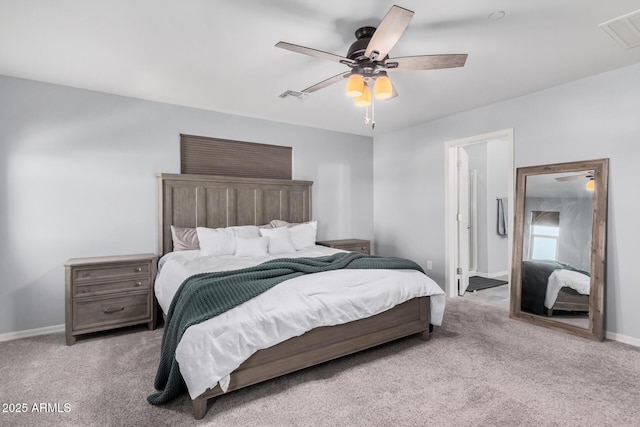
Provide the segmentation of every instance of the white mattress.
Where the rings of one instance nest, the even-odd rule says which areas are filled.
[[[337,270],[306,275],[285,281],[260,295],[220,315],[187,329],[176,350],[176,358],[192,399],[218,383],[226,390],[231,373],[255,352],[274,345],[318,327],[337,325],[372,316],[413,298],[421,296],[431,296],[431,324],[441,325],[445,303],[445,294],[433,280],[418,271],[408,270]],[[155,293],[165,313],[174,294],[185,278],[200,272],[231,270],[255,265],[277,257],[241,258],[231,256],[217,257],[198,257],[198,251],[184,251],[165,255],[160,261]],[[341,251],[321,246],[316,246],[291,254],[284,254],[280,257],[303,257],[328,255]]]
[[[590,291],[590,277],[584,274],[575,271],[564,269],[557,269],[549,276],[544,304],[546,308],[552,308],[556,301],[559,293],[562,287],[568,287],[583,295],[589,295]]]

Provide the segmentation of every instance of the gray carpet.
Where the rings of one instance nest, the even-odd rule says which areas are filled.
[[[479,290],[488,289],[494,287],[500,286],[508,283],[507,281],[503,280],[488,278],[477,276],[473,276],[469,278],[469,285],[466,292],[478,291]]]
[[[0,413],[0,426],[129,426],[200,425],[245,426],[258,425],[281,426],[370,426],[374,425],[487,426],[640,426],[640,349],[615,342],[598,343],[508,319],[507,313],[491,307],[456,298],[449,299],[443,327],[437,327],[430,342],[411,337],[223,396],[211,404],[205,418],[199,422],[192,419],[190,401],[184,396],[165,406],[153,407],[144,400],[152,389],[162,332],[135,328],[81,340],[71,348],[64,345],[64,334],[55,334],[0,343],[2,382],[0,386],[0,402],[5,403],[26,403],[30,412],[34,403],[58,404],[62,413]],[[69,403],[70,412],[64,412],[64,403]]]

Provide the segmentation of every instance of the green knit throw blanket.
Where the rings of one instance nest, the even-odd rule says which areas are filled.
[[[411,269],[423,272],[420,266],[412,261],[400,258],[378,257],[355,253],[340,253],[316,258],[287,258],[271,260],[256,266],[232,271],[197,274],[186,279],[175,294],[167,314],[161,349],[161,357],[154,384],[159,392],[148,396],[147,400],[154,405],[164,404],[186,391],[186,386],[175,357],[175,352],[180,339],[188,327],[214,317],[255,297],[281,282],[306,274],[341,269]]]

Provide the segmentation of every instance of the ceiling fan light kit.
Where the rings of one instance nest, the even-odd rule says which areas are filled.
[[[347,80],[346,87],[346,96],[354,98],[359,97],[363,95],[365,85],[362,76],[355,74],[351,74]]]
[[[390,80],[384,71],[376,78],[374,85],[374,97],[377,99],[388,99],[392,97],[393,93],[393,88],[392,84]]]
[[[360,106],[365,107],[370,105],[371,103],[371,92],[368,85],[365,85],[364,88],[362,95],[354,99],[354,102],[356,106]]]
[[[303,90],[302,93],[311,93],[338,82],[348,77],[345,89],[347,96],[354,98],[355,105],[362,106],[368,106],[372,104],[372,91],[373,98],[383,100],[394,98],[398,95],[386,71],[404,71],[425,70],[462,67],[466,63],[467,54],[441,55],[426,55],[394,58],[390,59],[388,54],[398,41],[406,29],[415,12],[394,5],[385,16],[377,28],[368,26],[359,28],[355,31],[356,41],[350,46],[346,57],[318,50],[281,41],[276,44],[277,47],[319,58],[339,62],[349,67],[350,71],[341,73],[320,82]],[[369,119],[368,114],[365,118],[365,124],[375,125],[375,121]]]

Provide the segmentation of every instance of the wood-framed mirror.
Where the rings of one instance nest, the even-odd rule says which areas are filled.
[[[512,259],[510,317],[532,323],[600,341],[604,338],[603,331],[608,181],[608,159],[591,160],[517,168],[514,222],[514,242]]]

